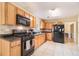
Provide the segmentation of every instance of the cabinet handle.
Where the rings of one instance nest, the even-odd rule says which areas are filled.
[[[19,45],[11,46],[11,48],[18,46],[21,46],[21,44],[17,44]]]

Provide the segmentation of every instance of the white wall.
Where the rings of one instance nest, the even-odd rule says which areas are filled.
[[[79,15],[78,18],[78,33],[77,31],[78,37],[78,47],[79,45]]]
[[[36,17],[36,24],[35,31],[39,32],[40,30],[41,19],[38,17]]]
[[[69,35],[69,39],[70,37],[70,31],[71,33],[70,25],[73,24],[74,24],[74,40],[76,44],[76,22],[75,21],[73,22],[67,22],[63,23],[65,24],[65,33],[68,33]]]

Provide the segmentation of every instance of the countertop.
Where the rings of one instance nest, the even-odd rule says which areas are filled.
[[[12,42],[19,39],[22,39],[18,37],[14,37],[14,36],[10,34],[11,35],[7,35],[3,36],[4,35],[1,36],[0,34],[0,39],[2,39]],[[34,36],[43,35],[46,33],[37,32],[39,33],[34,34]]]
[[[36,36],[46,34],[44,33],[35,33],[37,34],[33,34]]]
[[[3,37],[5,36],[0,36],[0,39],[2,39],[12,42],[17,40],[21,38],[18,37],[11,36]]]

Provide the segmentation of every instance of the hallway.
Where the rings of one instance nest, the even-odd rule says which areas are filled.
[[[75,44],[71,43],[64,43],[66,44],[57,43],[50,41],[48,41],[45,43],[37,49],[35,51],[32,55],[33,56],[79,56],[79,46],[78,48]]]

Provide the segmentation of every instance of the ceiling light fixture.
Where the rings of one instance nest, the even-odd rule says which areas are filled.
[[[55,17],[60,16],[60,12],[58,8],[53,8],[55,9],[50,9],[49,12],[49,16],[51,17]]]

